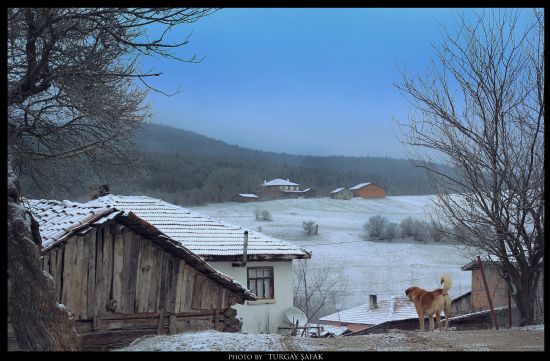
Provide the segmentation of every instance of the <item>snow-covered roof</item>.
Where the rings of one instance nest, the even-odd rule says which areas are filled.
[[[373,184],[369,182],[370,183],[361,183],[353,187],[349,188],[349,190],[356,190],[364,187],[370,184]]]
[[[258,198],[258,196],[254,194],[240,194],[239,192],[239,196],[243,197],[244,198]]]
[[[68,201],[23,199],[23,202],[31,211],[39,226],[43,249],[44,250],[76,233],[79,230],[87,228],[91,225],[96,224],[101,224],[124,213],[117,208],[106,206],[98,202],[88,202],[91,204],[84,204]],[[210,265],[179,242],[174,245],[173,241],[168,243],[168,248],[177,251],[187,261],[200,271],[204,273],[209,277],[221,283],[226,287],[236,292],[244,295],[245,299],[254,300],[258,298],[249,290],[231,277],[216,270]]]
[[[377,303],[378,307],[371,310],[369,304],[365,304],[320,318],[320,321],[333,321],[345,323],[350,323],[372,325],[376,325],[384,322],[398,320],[413,318],[417,318],[418,316],[413,303],[408,300],[408,298],[399,296],[392,296],[391,298],[378,300]]]
[[[42,245],[45,249],[55,242],[63,239],[80,229],[100,220],[110,213],[112,217],[117,215],[116,209],[110,208],[97,204],[91,205],[87,205],[69,201],[43,200],[26,199],[22,201],[31,211],[34,217],[40,225],[40,233],[42,240]]]
[[[337,188],[329,193],[333,194],[336,193],[337,193],[343,190],[345,188]]]
[[[286,180],[278,178],[276,179],[274,179],[268,182],[263,181],[265,182],[261,185],[264,186],[297,186],[300,184],[294,183],[289,181],[289,179]]]
[[[248,239],[247,254],[251,260],[254,256],[276,258],[280,256],[287,258],[310,258],[311,254],[307,250],[298,247],[288,242],[274,238],[211,218],[179,206],[171,204],[161,200],[143,196],[123,196],[107,195],[91,201],[84,204],[91,206],[106,207],[113,207],[127,212],[131,212],[152,225],[172,239],[179,242],[196,254],[203,256],[239,256],[243,254],[244,230],[248,231]]]

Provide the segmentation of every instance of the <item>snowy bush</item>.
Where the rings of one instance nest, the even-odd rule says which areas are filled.
[[[368,222],[362,225],[366,232],[367,239],[381,239],[384,232],[384,230],[389,222],[387,218],[379,215],[377,215],[369,218]]]
[[[255,212],[255,216],[256,220],[261,221],[272,221],[272,217],[269,211],[256,209]]]
[[[307,235],[317,235],[318,233],[318,224],[312,221],[304,221],[303,223],[303,227],[306,232]]]

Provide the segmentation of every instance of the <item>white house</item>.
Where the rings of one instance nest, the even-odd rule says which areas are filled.
[[[311,258],[311,252],[287,242],[280,240],[208,217],[182,207],[165,202],[161,200],[143,196],[117,196],[109,194],[88,202],[87,204],[100,204],[133,213],[149,223],[174,240],[179,242],[206,261],[217,270],[233,278],[247,287],[260,298],[256,301],[246,301],[244,305],[234,305],[243,321],[242,330],[251,333],[277,333],[283,324],[285,310],[293,306],[293,277],[292,260]],[[246,252],[246,262],[243,262],[245,238],[247,243]]]

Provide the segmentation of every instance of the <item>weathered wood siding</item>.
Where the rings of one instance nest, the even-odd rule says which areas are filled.
[[[59,300],[72,312],[80,333],[96,332],[88,338],[95,341],[100,336],[96,333],[112,330],[128,330],[139,333],[156,331],[160,321],[160,329],[162,333],[198,329],[204,329],[235,330],[236,322],[233,315],[224,318],[223,313],[227,311],[235,301],[233,292],[189,265],[182,259],[166,251],[146,238],[128,228],[114,222],[110,222],[94,228],[85,235],[74,236],[43,255],[42,268],[52,275]]]

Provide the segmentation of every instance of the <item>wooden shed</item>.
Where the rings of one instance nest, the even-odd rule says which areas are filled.
[[[234,201],[242,203],[253,202],[260,200],[259,196],[258,196],[254,194],[238,193],[233,199]]]
[[[330,192],[330,194],[331,198],[335,199],[348,200],[352,198],[354,196],[353,195],[352,191],[342,187],[343,188],[337,188],[334,190]]]
[[[157,333],[174,333],[191,330],[214,329],[221,331],[239,331],[241,326],[232,305],[258,299],[254,294],[230,277],[219,272],[194,253],[131,212],[124,212],[112,207],[93,207],[66,201],[37,201],[29,200],[30,209],[39,223],[43,242],[42,267],[52,276],[59,303],[63,304],[74,316],[77,331],[82,338],[82,350],[103,350],[126,345],[139,336]]]
[[[349,189],[353,193],[353,197],[372,198],[381,198],[385,197],[385,190],[379,186],[373,183],[361,183]]]

